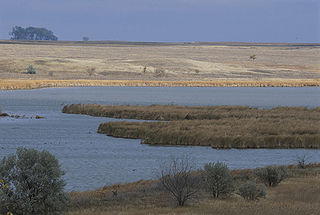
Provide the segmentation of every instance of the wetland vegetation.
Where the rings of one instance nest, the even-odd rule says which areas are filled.
[[[320,148],[320,108],[290,107],[280,107],[269,109],[262,109],[243,106],[203,106],[189,107],[170,105],[162,106],[158,105],[144,106],[127,106],[89,105],[74,104],[65,106],[62,111],[66,113],[126,119],[153,120],[158,120],[154,122],[130,122],[126,121],[101,123],[98,129],[98,133],[103,133],[115,137],[141,139],[141,143],[159,145],[186,145],[209,146],[216,148]]]

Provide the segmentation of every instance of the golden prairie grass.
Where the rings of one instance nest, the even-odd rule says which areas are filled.
[[[5,79],[0,81],[0,90],[10,90],[33,89],[39,88],[60,87],[78,87],[101,86],[112,86],[135,87],[301,87],[320,86],[320,80],[285,80],[263,81],[228,81],[224,80],[210,81],[155,81],[133,80],[39,80]]]
[[[309,109],[304,107],[281,107],[270,109],[261,109],[242,106],[218,106],[196,107],[187,107],[171,105],[163,106],[158,105],[144,106],[119,106],[97,105],[83,105],[79,104],[65,106],[62,111],[65,113],[82,114],[107,117],[149,120],[161,120],[157,122],[109,122],[100,124],[97,132],[115,137],[140,139],[143,144],[164,145],[186,145],[209,146],[216,148],[320,148],[320,108]]]
[[[319,86],[320,76],[320,65],[318,60],[320,55],[320,47],[316,45],[302,46],[293,44],[285,45],[241,44],[236,46],[228,44],[190,44],[186,45],[180,44],[151,45],[119,44],[108,44],[98,43],[94,44],[66,43],[62,42],[52,43],[39,43],[35,42],[17,43],[8,42],[0,43],[0,81],[7,82],[6,87],[2,86],[1,89],[25,89],[42,87],[93,86],[107,86],[111,85],[122,86],[256,86]],[[29,65],[33,65],[38,73],[33,75],[27,74],[26,70]],[[254,62],[248,58],[253,54],[258,57]],[[14,83],[14,80],[26,81],[26,84],[19,82]],[[124,82],[116,82],[107,80],[121,80]],[[135,80],[129,84],[128,80]],[[35,82],[25,80],[35,80]],[[70,80],[65,82],[61,80]],[[77,80],[85,80],[83,82]]]
[[[126,215],[155,214],[171,215],[178,214],[196,215],[199,214],[215,214],[228,215],[232,214],[247,215],[272,215],[276,214],[291,215],[299,214],[303,215],[318,214],[320,207],[320,173],[319,165],[310,166],[305,169],[298,169],[294,165],[290,169],[292,177],[277,185],[277,187],[267,188],[267,197],[258,201],[245,201],[236,194],[226,199],[213,199],[205,193],[200,193],[196,199],[192,199],[185,207],[176,207],[166,194],[158,190],[148,189],[148,187],[153,186],[152,180],[145,183],[140,182],[121,185],[119,187],[122,198],[112,196],[113,186],[95,191],[80,193],[73,197],[73,201],[85,194],[86,198],[95,197],[95,202],[100,200],[100,204],[92,204],[85,207],[70,207],[68,215],[81,215],[94,213],[99,215],[120,214]],[[234,170],[231,174],[241,174],[248,175],[254,170]],[[243,181],[238,182],[236,178],[236,183],[240,185]],[[131,187],[127,190],[125,187]]]

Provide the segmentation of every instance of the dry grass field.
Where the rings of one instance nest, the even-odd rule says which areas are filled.
[[[112,86],[116,85],[131,86],[320,86],[320,44],[261,44],[239,43],[171,43],[155,43],[95,42],[82,43],[70,42],[26,42],[0,41],[0,89],[21,89],[56,86],[60,87],[71,86]],[[26,69],[31,63],[36,69],[38,74],[27,74]],[[133,84],[125,80],[136,80],[140,81]],[[253,55],[257,56],[255,60],[249,58]],[[118,82],[110,82],[110,80],[118,80]],[[22,81],[28,80],[26,85]],[[68,80],[63,83],[59,80]]]
[[[246,201],[236,194],[226,199],[214,199],[204,193],[198,195],[196,199],[191,200],[185,207],[176,207],[175,204],[166,193],[153,190],[155,181],[141,181],[134,183],[108,186],[96,191],[76,192],[72,193],[72,205],[69,209],[69,215],[82,215],[86,214],[109,215],[139,215],[146,214],[150,215],[154,214],[169,215],[209,215],[213,214],[226,215],[234,214],[241,215],[273,215],[277,214],[286,215],[318,215],[320,210],[320,177],[319,166],[303,169],[292,168],[292,177],[282,182],[276,187],[268,188],[266,199],[261,199],[258,201]],[[232,173],[246,175],[248,171],[237,170]],[[113,196],[111,192],[118,189],[118,197]],[[237,179],[239,185],[245,181]]]

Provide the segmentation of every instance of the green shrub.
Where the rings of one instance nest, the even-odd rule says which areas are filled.
[[[68,201],[68,196],[63,191],[65,183],[61,177],[64,173],[61,170],[57,159],[53,155],[46,151],[39,151],[31,149],[19,148],[16,154],[5,157],[0,161],[0,178],[3,179],[4,183],[8,184],[8,188],[3,190],[0,194],[0,214],[4,214],[8,211],[10,211],[14,214],[21,214],[25,215],[38,214],[48,215],[55,214],[61,214],[65,208]]]
[[[34,65],[29,65],[29,67],[27,69],[27,74],[36,74],[36,69],[32,66]]]
[[[249,200],[258,200],[258,199],[263,197],[264,199],[266,196],[266,190],[265,186],[258,186],[255,181],[250,181],[246,183],[239,187],[239,193],[244,199]]]
[[[215,163],[209,163],[204,166],[204,170],[203,173],[207,189],[212,193],[213,197],[217,198],[230,195],[233,191],[234,189],[233,182],[233,178],[226,164],[225,164],[219,162]]]
[[[267,186],[273,187],[276,186],[282,181],[288,177],[288,172],[285,168],[281,167],[273,166],[267,166],[267,167],[259,169],[256,170],[255,173],[262,182]]]

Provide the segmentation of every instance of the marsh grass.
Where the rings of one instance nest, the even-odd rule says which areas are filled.
[[[78,87],[101,86],[115,86],[138,87],[301,87],[320,86],[320,79],[291,80],[280,80],[258,81],[248,80],[230,81],[226,80],[206,81],[164,81],[142,80],[90,80],[86,79],[70,80],[52,80],[40,79],[36,80],[22,79],[0,79],[0,90],[9,90],[32,89],[40,88],[57,87]],[[56,75],[59,73],[55,73],[55,77]],[[52,78],[52,75],[48,76]],[[47,73],[52,74],[54,73]]]
[[[93,116],[101,116],[115,118],[119,118],[149,120],[159,120],[155,122],[129,122],[125,121],[101,123],[98,129],[98,133],[103,133],[115,137],[141,139],[142,143],[158,145],[189,145],[210,146],[214,148],[320,148],[320,108],[309,109],[304,107],[281,107],[270,109],[261,109],[242,106],[219,106],[197,107],[187,107],[170,105],[164,106],[155,105],[147,106],[113,106],[91,105],[80,105],[70,105],[63,108],[63,113],[81,114],[85,114]]]

